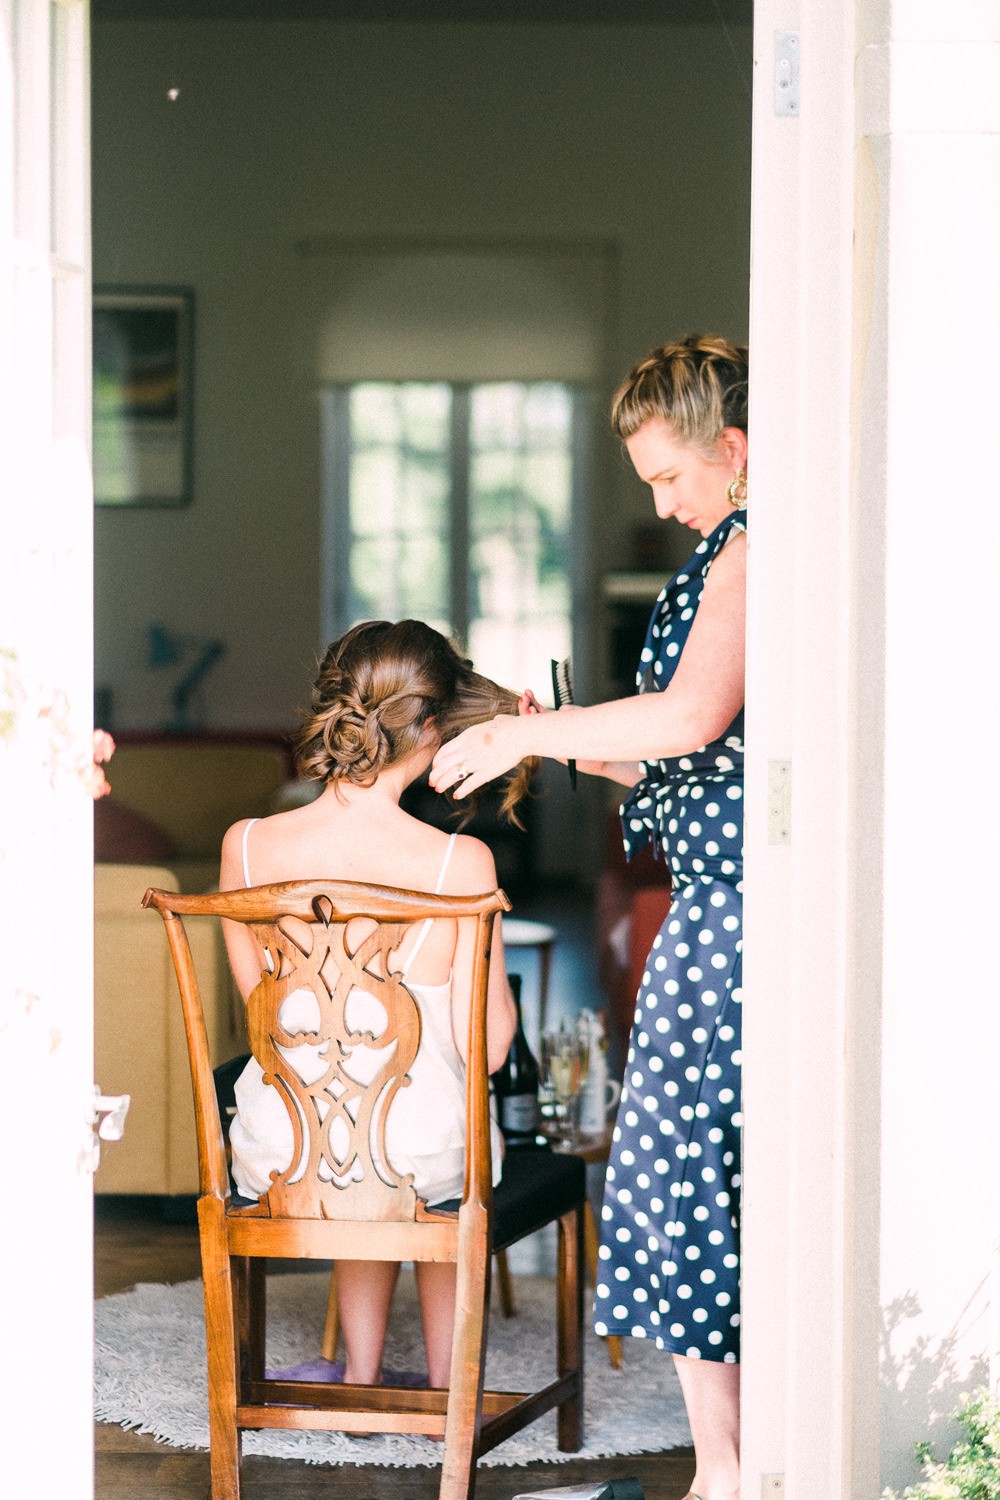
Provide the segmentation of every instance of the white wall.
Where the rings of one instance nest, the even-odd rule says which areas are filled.
[[[166,685],[145,668],[145,629],[151,621],[226,640],[229,651],[210,679],[207,707],[213,726],[287,725],[303,696],[319,642],[318,416],[300,327],[302,265],[294,247],[306,236],[610,241],[615,248],[599,406],[633,359],[663,337],[700,327],[746,336],[749,187],[749,100],[725,36],[718,26],[613,27],[325,25],[321,23],[107,22],[94,24],[94,268],[99,284],[181,284],[195,287],[195,501],[188,511],[97,511],[97,680],[113,687],[118,725],[157,725],[166,719]],[[651,516],[649,502],[606,435],[602,419],[597,436],[591,574],[629,561],[629,527]],[[749,75],[749,36],[729,27]],[[672,542],[676,561],[688,537]]]
[[[988,949],[1000,901],[1000,872],[992,853],[993,831],[1000,827],[1000,785],[979,773],[977,747],[987,744],[996,715],[995,606],[1000,557],[1000,513],[988,498],[982,441],[996,428],[996,349],[1000,326],[1000,33],[996,9],[962,0],[944,10],[926,4],[891,8],[888,24],[872,34],[859,59],[859,134],[881,162],[880,270],[875,293],[887,308],[886,327],[871,349],[870,377],[884,380],[885,474],[875,485],[885,493],[885,631],[882,1016],[881,1209],[879,1302],[885,1334],[881,1374],[882,1472],[889,1478],[906,1473],[920,1423],[942,1440],[958,1393],[997,1374],[997,1255],[1000,1232],[1000,1158],[997,1153],[998,985]],[[953,519],[957,534],[946,552],[934,544],[941,512]]]

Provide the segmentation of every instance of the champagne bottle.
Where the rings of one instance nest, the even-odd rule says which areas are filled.
[[[517,1025],[507,1059],[494,1076],[494,1091],[498,1108],[499,1122],[508,1147],[533,1145],[539,1128],[539,1069],[524,1033],[521,1008],[521,976],[508,975],[517,1011]]]

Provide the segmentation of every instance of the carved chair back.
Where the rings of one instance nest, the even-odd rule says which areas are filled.
[[[164,918],[177,971],[191,1055],[203,1193],[226,1197],[228,1180],[198,987],[183,925],[184,915],[207,914],[246,924],[266,958],[259,981],[246,1000],[249,1045],[267,1084],[275,1089],[291,1123],[293,1146],[289,1167],[276,1173],[258,1204],[235,1212],[277,1218],[411,1222],[432,1217],[415,1193],[411,1176],[397,1173],[386,1150],[386,1121],[399,1090],[408,1088],[421,1040],[421,1011],[406,978],[401,955],[413,930],[428,919],[468,921],[476,925],[468,1047],[468,1101],[466,1183],[475,1182],[477,1198],[490,1192],[489,1124],[485,1053],[485,1011],[490,945],[495,914],[510,907],[502,891],[478,897],[443,897],[347,882],[309,881],[192,897],[150,890],[143,904],[155,906]]]

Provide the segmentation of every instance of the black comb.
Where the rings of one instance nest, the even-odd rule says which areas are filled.
[[[551,660],[551,671],[554,702],[557,709],[575,702],[572,669],[570,658],[568,657],[560,661]],[[577,786],[577,769],[575,760],[570,759],[567,763],[571,786],[575,792]]]

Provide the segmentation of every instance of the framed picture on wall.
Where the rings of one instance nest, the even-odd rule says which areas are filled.
[[[93,456],[95,503],[110,506],[183,506],[191,501],[192,488],[193,291],[183,288],[95,288],[93,299]]]

